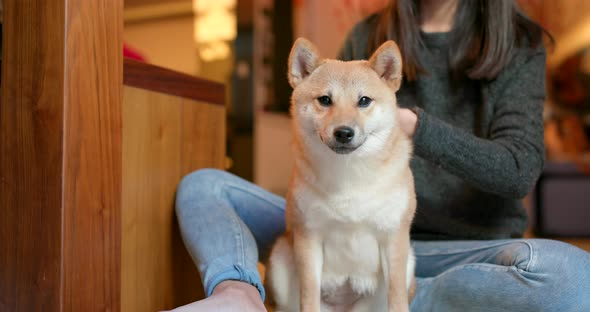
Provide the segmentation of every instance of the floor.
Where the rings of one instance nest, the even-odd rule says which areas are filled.
[[[581,238],[575,239],[577,238],[573,238],[571,239],[557,239],[568,243],[569,243],[580,248],[589,252],[590,252],[590,238]]]
[[[552,239],[565,242],[571,244],[588,252],[590,252],[590,237],[583,237],[577,238],[571,237],[573,238],[567,237],[568,238],[562,237],[543,237],[548,239]],[[535,238],[534,234],[532,234],[532,230],[530,230],[525,233],[524,237],[527,238]]]

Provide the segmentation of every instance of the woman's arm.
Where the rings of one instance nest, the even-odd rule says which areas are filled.
[[[509,75],[502,84],[502,88],[494,91],[501,93],[494,107],[493,118],[490,125],[489,138],[480,138],[459,128],[453,126],[417,108],[417,123],[413,139],[416,154],[435,163],[482,190],[511,198],[521,198],[527,195],[533,188],[544,164],[543,111],[545,95],[545,49],[539,49],[518,67],[510,71]]]

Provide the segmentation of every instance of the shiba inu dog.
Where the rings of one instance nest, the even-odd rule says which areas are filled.
[[[274,244],[267,268],[267,285],[276,311],[408,311],[414,287],[414,271],[415,261],[409,238],[410,228],[416,206],[413,178],[409,165],[412,148],[411,141],[399,128],[398,111],[395,93],[401,85],[402,63],[399,49],[393,41],[386,42],[366,61],[342,61],[319,58],[316,48],[306,39],[298,39],[290,52],[288,77],[293,89],[291,111],[293,124],[295,165],[291,177],[286,209],[287,233]]]

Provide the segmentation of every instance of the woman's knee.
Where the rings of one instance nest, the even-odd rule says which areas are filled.
[[[590,291],[590,254],[572,245],[560,241],[543,239],[535,239],[529,241],[533,249],[533,258],[528,271],[538,276],[544,285],[545,295],[551,297],[560,295],[554,299],[555,308],[566,307],[575,303],[577,307],[584,307],[583,311],[590,311],[590,300],[587,295]]]
[[[532,248],[531,271],[545,271],[556,274],[577,275],[590,272],[586,269],[590,266],[590,254],[570,244],[555,240],[545,239],[533,239],[528,241]]]
[[[562,270],[572,268],[577,268],[581,265],[587,266],[589,264],[582,261],[578,261],[589,254],[569,244],[560,241],[547,239],[527,239],[525,240],[518,240],[506,246],[499,255],[499,264],[513,266],[521,270],[533,273],[563,273]]]
[[[200,169],[190,173],[183,177],[179,184],[178,189],[178,193],[191,192],[205,190],[210,189],[211,186],[216,184],[226,179],[228,174],[227,172],[218,169],[210,168],[206,168],[204,169]]]
[[[566,243],[554,240],[542,239],[526,239],[513,241],[503,246],[496,255],[496,263],[501,265],[516,268],[514,272],[519,277],[518,284],[528,285],[522,291],[529,289],[530,293],[526,294],[528,309],[532,311],[572,311],[572,305],[576,304],[576,312],[579,306],[585,308],[579,311],[590,311],[590,300],[586,294],[590,293],[590,270],[586,269],[590,266],[590,254],[578,248]]]
[[[204,201],[209,196],[214,195],[216,189],[228,179],[229,173],[221,170],[207,168],[205,169],[200,169],[190,173],[183,177],[177,188],[176,197],[176,209],[178,214],[181,214],[185,207],[193,206],[191,205],[185,205],[185,201],[191,201],[197,198]]]

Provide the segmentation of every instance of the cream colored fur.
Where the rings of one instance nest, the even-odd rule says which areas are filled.
[[[407,311],[414,281],[415,262],[409,239],[410,226],[416,206],[413,178],[409,165],[412,147],[410,139],[400,131],[395,93],[401,84],[401,58],[396,43],[389,41],[382,45],[368,61],[345,62],[319,58],[316,48],[305,39],[298,39],[293,46],[289,61],[289,80],[294,89],[291,106],[294,134],[293,150],[295,159],[287,201],[287,233],[276,242],[269,260],[267,284],[277,311]],[[354,130],[354,138],[344,145],[336,140],[335,129],[344,126]],[[368,107],[358,107],[359,99],[364,96],[372,99]],[[330,96],[331,105],[321,105],[320,96]]]

